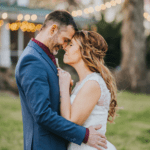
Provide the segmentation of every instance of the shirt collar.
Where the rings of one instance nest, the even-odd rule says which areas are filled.
[[[37,44],[38,44],[38,46],[42,48],[44,51],[49,57],[53,62],[56,66],[56,62],[55,57],[50,51],[48,47],[41,42],[37,40],[34,38],[30,39]]]

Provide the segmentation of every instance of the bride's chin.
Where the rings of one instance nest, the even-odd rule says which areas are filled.
[[[68,65],[67,60],[63,59],[63,61],[66,65],[67,63]]]
[[[70,65],[70,62],[66,60],[63,60],[64,63],[68,65]]]

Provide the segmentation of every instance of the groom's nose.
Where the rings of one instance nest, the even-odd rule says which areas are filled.
[[[67,47],[67,43],[64,43],[63,45],[63,49],[65,49]]]
[[[66,52],[67,51],[66,47],[62,49],[65,51]]]

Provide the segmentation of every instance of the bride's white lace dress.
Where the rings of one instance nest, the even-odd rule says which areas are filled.
[[[95,107],[88,118],[82,126],[87,127],[92,126],[90,125],[95,125],[102,124],[102,128],[98,130],[96,130],[102,134],[105,134],[106,132],[106,127],[108,114],[109,106],[111,98],[111,94],[108,89],[105,82],[99,73],[94,72],[94,73],[87,75],[85,79],[77,86],[77,83],[76,86],[73,90],[71,96],[71,104],[72,104],[77,94],[84,84],[86,82],[89,80],[94,80],[98,82],[100,86],[101,90],[101,95],[99,100],[98,101],[98,105],[95,106]],[[68,146],[68,150],[96,150],[96,148],[94,148],[86,144],[82,143],[81,145],[77,145],[77,144],[71,142]],[[117,149],[108,141],[107,142],[107,150],[115,150]],[[104,150],[106,150],[106,149],[101,147]]]

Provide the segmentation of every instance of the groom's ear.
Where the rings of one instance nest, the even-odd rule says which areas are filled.
[[[58,26],[55,24],[53,24],[50,29],[50,34],[53,35],[57,33],[58,31]]]

